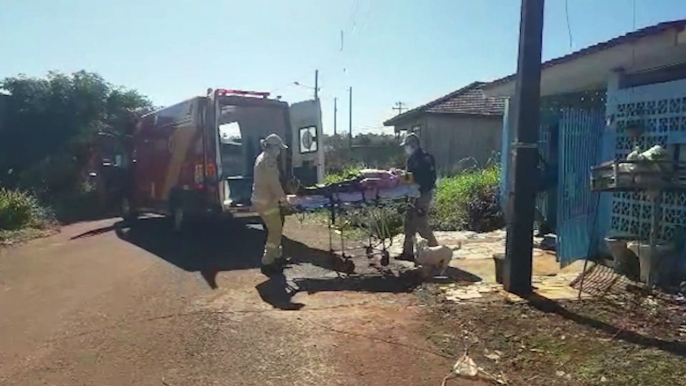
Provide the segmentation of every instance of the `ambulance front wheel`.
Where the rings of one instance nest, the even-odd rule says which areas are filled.
[[[184,224],[185,211],[184,211],[183,207],[179,206],[175,206],[172,211],[172,219],[173,231],[179,233],[177,232],[181,232]]]
[[[127,222],[132,222],[138,219],[138,213],[133,210],[130,201],[128,197],[122,197],[120,204],[120,213],[122,218]]]

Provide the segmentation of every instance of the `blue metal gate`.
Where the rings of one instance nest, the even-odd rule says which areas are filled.
[[[512,161],[513,157],[512,144],[516,141],[516,137],[510,124],[509,107],[509,100],[506,100],[503,121],[500,167],[500,173],[499,198],[501,208],[507,217],[509,214],[509,203],[513,177]],[[553,134],[553,129],[558,123],[560,116],[557,111],[545,110],[541,112],[539,131],[539,137],[538,146],[540,155],[546,163],[557,163],[557,144],[552,142],[559,138]],[[553,191],[548,191],[536,195],[536,206],[541,212],[551,227],[556,228],[557,201],[550,201],[556,197]]]
[[[598,208],[598,193],[590,191],[590,167],[599,164],[602,141],[602,136],[605,126],[604,111],[576,110],[568,109],[563,111],[559,128],[558,200],[557,231],[557,257],[563,267],[578,259],[585,258],[589,253],[595,253],[598,244],[593,235],[598,233],[596,226],[596,212]]]

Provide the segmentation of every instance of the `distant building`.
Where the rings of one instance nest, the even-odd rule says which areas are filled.
[[[462,168],[460,161],[471,157],[480,165],[486,164],[501,148],[502,119],[504,108],[504,98],[488,97],[483,93],[484,82],[474,82],[465,87],[385,121],[384,126],[394,126],[395,132],[402,135],[411,132],[419,134],[424,148],[436,158],[437,167],[442,174],[458,171]]]

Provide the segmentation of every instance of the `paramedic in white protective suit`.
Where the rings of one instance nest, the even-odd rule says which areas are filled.
[[[254,167],[254,180],[252,198],[252,203],[262,219],[266,228],[267,236],[261,267],[262,273],[268,276],[281,272],[283,265],[281,241],[283,224],[281,214],[281,208],[288,205],[284,191],[279,178],[278,158],[281,151],[288,148],[277,134],[271,134],[260,142],[263,151],[256,159]]]

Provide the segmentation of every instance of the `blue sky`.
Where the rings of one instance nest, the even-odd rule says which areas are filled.
[[[313,93],[310,89],[293,85],[295,81],[312,86],[314,82],[314,70],[319,68],[325,132],[333,131],[333,97],[339,97],[338,130],[348,129],[348,104],[347,87],[353,86],[353,128],[355,132],[381,132],[382,121],[395,113],[391,108],[397,100],[415,107],[476,80],[489,81],[515,72],[520,0],[165,0],[128,0],[106,1],[80,0],[3,0],[0,6],[0,78],[21,73],[40,76],[51,70],[70,72],[84,69],[97,72],[113,83],[137,89],[150,97],[158,105],[168,105],[202,93],[209,87],[271,91],[290,102],[306,99]],[[686,17],[683,0],[568,0],[566,13],[565,0],[546,0],[543,60],[554,58],[644,26]]]

